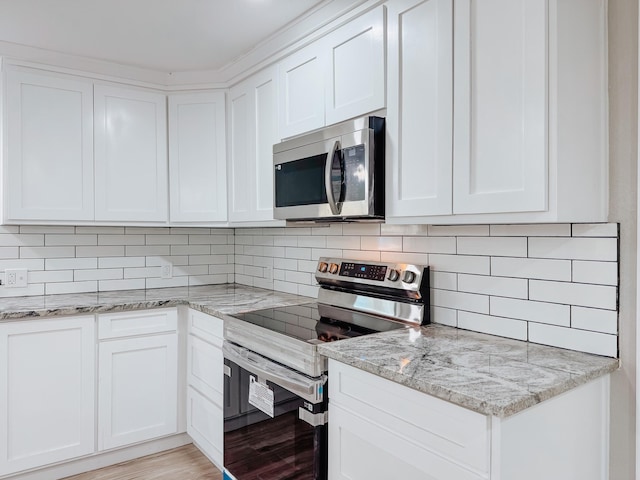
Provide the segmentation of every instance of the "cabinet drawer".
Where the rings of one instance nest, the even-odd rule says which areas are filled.
[[[188,322],[189,333],[205,340],[210,343],[221,347],[223,339],[223,320],[196,310],[189,309]]]
[[[222,408],[210,401],[192,388],[188,388],[187,395],[187,432],[202,452],[220,468],[223,464],[223,415]]]
[[[177,330],[177,311],[174,307],[169,309],[164,309],[124,312],[109,314],[102,314],[98,316],[98,339],[104,339],[115,338],[160,333],[169,332],[173,332]]]
[[[195,388],[211,400],[215,401],[218,405],[222,406],[223,392],[223,355],[221,349],[198,338],[193,335],[189,335],[188,339],[187,378],[188,385]]]
[[[383,427],[370,418],[364,418],[359,415],[330,404],[329,439],[329,477],[333,480],[364,480],[388,478],[407,480],[486,480],[489,474],[480,474],[445,458],[404,436],[395,429]]]
[[[426,449],[457,463],[463,464],[481,473],[489,473],[490,447],[490,421],[489,417],[455,405],[336,361],[330,359],[329,368],[332,385],[330,392],[330,406],[338,406],[348,411],[353,412],[402,437],[407,438]]]

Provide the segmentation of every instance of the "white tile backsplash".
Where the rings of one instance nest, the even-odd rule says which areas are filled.
[[[252,262],[265,264],[265,258],[273,262],[273,281],[239,271],[244,265],[243,249],[236,256],[236,282],[291,292],[315,297],[318,289],[312,274],[320,256],[367,260],[423,264],[430,266],[431,314],[433,322],[499,335],[614,356],[617,352],[618,224],[458,225],[451,226],[427,225],[371,225],[333,224],[329,226],[291,228],[235,229],[235,248],[251,245],[268,245],[271,237],[280,250],[253,251]]]
[[[0,284],[0,297],[28,296],[33,295],[105,291],[234,282],[234,254],[235,238],[232,229],[188,228],[95,227],[81,226],[22,226],[18,227],[0,227],[0,245],[13,245],[0,248],[0,279],[5,268],[22,268],[28,270],[29,285],[25,288],[9,288]],[[159,266],[168,262],[173,265],[173,279],[161,279]],[[261,262],[273,262],[271,258],[260,256]],[[263,268],[257,268],[252,274],[262,274]]]
[[[432,322],[509,337],[612,356],[617,356],[618,224],[473,225],[453,226],[353,224],[332,224],[327,226],[229,229],[196,228],[0,226],[0,273],[7,268],[27,268],[30,283],[27,288],[0,288],[0,297],[197,285],[232,282],[314,297],[319,291],[313,273],[320,256],[430,265]],[[173,263],[173,279],[161,279],[159,266],[167,262]]]

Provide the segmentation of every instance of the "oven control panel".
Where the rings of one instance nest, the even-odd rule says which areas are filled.
[[[387,265],[376,265],[360,263],[346,262],[342,262],[339,271],[339,275],[345,277],[350,277],[366,279],[378,281],[384,281],[386,276],[387,269]]]
[[[379,262],[357,262],[357,261],[323,257],[319,260],[316,272],[316,278],[320,284],[333,284],[337,282],[344,282],[392,288],[396,290],[417,290],[422,286],[425,267],[417,265]]]

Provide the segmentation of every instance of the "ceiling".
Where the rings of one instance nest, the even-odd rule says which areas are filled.
[[[323,2],[323,0],[0,0],[0,41],[40,48],[48,50],[167,72],[217,70],[241,56],[288,24]]]

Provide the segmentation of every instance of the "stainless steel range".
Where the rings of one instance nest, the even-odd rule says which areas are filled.
[[[397,263],[365,262],[332,258],[320,258],[315,275],[320,287],[317,302],[294,306],[267,309],[225,317],[225,421],[224,458],[225,478],[241,480],[278,479],[326,480],[327,361],[316,349],[320,343],[429,323],[429,267]]]

